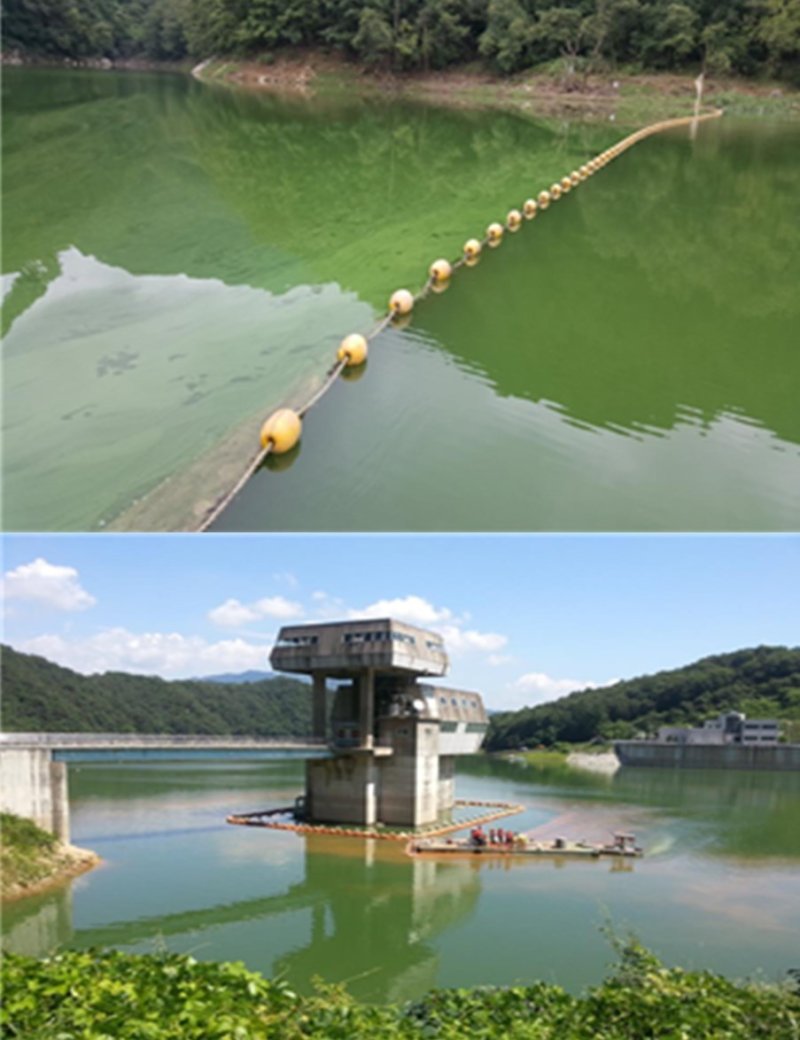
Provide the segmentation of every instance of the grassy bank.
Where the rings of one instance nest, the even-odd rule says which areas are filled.
[[[664,118],[690,114],[695,99],[694,75],[667,73],[634,74],[612,71],[605,75],[565,76],[562,63],[508,77],[493,76],[477,64],[431,73],[392,74],[371,72],[328,53],[276,51],[249,60],[230,57],[211,60],[197,67],[196,75],[205,81],[308,96],[342,93],[389,94],[460,106],[512,108],[543,116],[570,115],[614,120],[626,125],[637,125]],[[703,104],[723,108],[733,116],[800,119],[800,93],[784,84],[731,78],[707,79]]]
[[[60,883],[96,865],[99,861],[95,854],[60,842],[52,835],[44,831],[31,821],[8,813],[1,813],[0,818],[0,875],[2,882],[0,894],[4,900],[14,899],[33,894]]]
[[[4,1005],[1,1014],[3,1036],[40,1040],[60,1036],[73,1040],[106,1037],[157,1040],[244,1040],[259,1038],[354,1040],[369,1038],[416,1040],[427,1038],[483,1040],[502,1037],[506,1040],[638,1040],[642,1038],[754,1040],[796,1039],[800,1016],[800,997],[787,987],[737,984],[710,973],[667,969],[634,942],[622,947],[618,966],[604,983],[577,998],[555,985],[537,982],[525,986],[432,991],[413,1004],[378,1007],[357,1003],[340,987],[319,985],[313,997],[298,996],[285,981],[270,981],[238,964],[199,963],[180,955],[131,955],[115,952],[68,952],[44,961],[8,955],[3,965]]]

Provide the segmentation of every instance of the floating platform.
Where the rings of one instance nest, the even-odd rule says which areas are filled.
[[[423,855],[446,856],[456,855],[503,856],[541,856],[587,858],[599,858],[603,856],[626,858],[637,858],[643,855],[642,847],[636,846],[632,835],[615,835],[613,843],[604,844],[556,838],[546,841],[534,841],[518,834],[513,841],[508,843],[477,843],[469,838],[440,840],[436,838],[411,839],[406,850],[412,856]]]

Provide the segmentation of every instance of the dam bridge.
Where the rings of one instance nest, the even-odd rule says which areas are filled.
[[[112,733],[37,733],[0,733],[0,809],[29,818],[63,841],[69,841],[68,765],[73,764],[106,762],[125,763],[161,761],[223,760],[274,761],[296,759],[304,761],[332,757],[334,753],[324,738],[275,739],[225,735],[220,736]]]

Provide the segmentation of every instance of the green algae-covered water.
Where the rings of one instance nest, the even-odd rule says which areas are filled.
[[[784,979],[787,970],[798,966],[797,936],[800,932],[800,776],[699,771],[623,770],[611,778],[565,770],[541,771],[478,757],[458,764],[457,795],[520,802],[526,811],[504,822],[517,830],[604,840],[616,828],[633,830],[647,852],[639,861],[471,860],[444,862],[408,858],[396,843],[315,837],[224,824],[227,812],[289,804],[302,787],[302,766],[216,763],[70,767],[73,841],[100,853],[104,864],[64,889],[3,907],[6,948],[39,956],[58,947],[112,946],[135,952],[169,949],[212,960],[239,960],[308,993],[314,976],[346,984],[357,997],[376,1002],[412,999],[433,986],[501,984],[545,978],[575,991],[600,980],[615,956],[603,929],[625,936],[630,930],[668,963],[715,970],[736,978]]]
[[[464,239],[616,140],[631,128],[487,111],[450,110],[388,99],[281,98],[215,89],[178,75],[8,69],[4,76],[4,520],[6,529],[183,528],[193,526],[251,456],[262,418],[280,403],[296,403],[322,379],[342,334],[369,326],[394,288],[421,285],[432,258],[458,255]],[[647,140],[591,179],[420,306],[409,328],[389,330],[375,342],[361,379],[341,381],[308,417],[299,452],[262,469],[216,525],[221,529],[561,529],[565,530],[796,529],[800,518],[800,357],[796,345],[800,316],[800,132],[796,125],[722,120]]]

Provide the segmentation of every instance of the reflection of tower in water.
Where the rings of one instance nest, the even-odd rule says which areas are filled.
[[[480,891],[479,874],[469,862],[441,863],[409,858],[395,843],[310,836],[306,838],[306,876],[304,885],[318,897],[314,900],[310,943],[279,957],[273,965],[272,975],[282,975],[299,985],[316,974],[329,982],[345,982],[349,991],[362,999],[400,1001],[437,984],[438,955],[431,942],[446,929],[474,912]]]

